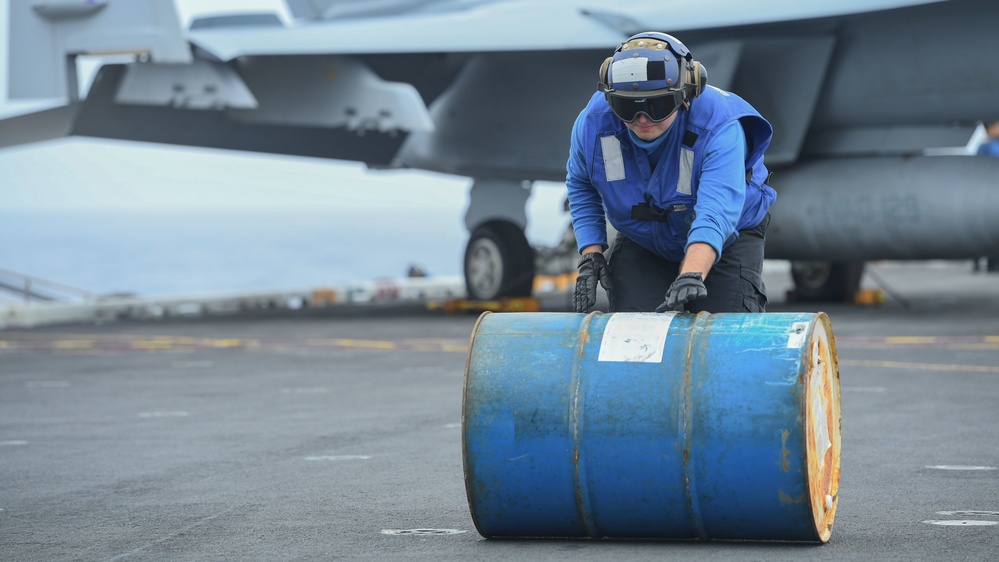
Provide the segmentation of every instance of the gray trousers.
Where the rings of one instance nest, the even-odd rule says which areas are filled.
[[[712,313],[729,312],[765,312],[767,301],[766,290],[762,277],[765,237],[770,218],[768,213],[758,226],[740,231],[737,240],[724,249],[720,260],[714,264],[705,281],[708,297],[687,303],[686,311],[695,313],[705,311]],[[610,295],[610,312],[652,312],[665,301],[666,292],[679,273],[679,263],[667,260],[651,252],[619,233],[614,243],[610,263],[613,290]]]

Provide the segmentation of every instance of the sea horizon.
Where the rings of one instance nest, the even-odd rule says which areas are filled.
[[[461,216],[447,210],[414,213],[292,208],[262,209],[176,208],[166,209],[0,210],[0,268],[102,295],[133,294],[144,296],[292,289],[406,276],[410,266],[418,266],[430,276],[459,276],[467,237]]]

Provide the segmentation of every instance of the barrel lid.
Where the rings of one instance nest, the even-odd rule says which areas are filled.
[[[841,412],[838,361],[831,325],[827,315],[820,313],[814,318],[807,343],[805,360],[808,367],[805,388],[806,452],[810,501],[817,536],[822,543],[830,539],[838,502],[841,450]]]

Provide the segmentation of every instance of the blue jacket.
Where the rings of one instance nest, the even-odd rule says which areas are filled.
[[[999,157],[999,139],[992,139],[981,144],[978,149],[977,154],[980,155]]]
[[[664,134],[662,153],[653,170],[647,152],[636,145],[624,123],[614,115],[600,92],[594,94],[574,125],[566,180],[573,223],[579,250],[595,243],[607,248],[605,216],[618,231],[655,254],[672,261],[681,261],[690,242],[710,243],[720,257],[724,248],[737,238],[738,230],[755,226],[762,220],[776,197],[775,191],[765,183],[769,172],[763,163],[763,155],[772,138],[772,127],[757,111],[737,95],[708,86],[692,103],[690,110],[680,109],[674,122]],[[664,222],[633,217],[633,207],[645,204],[656,212],[671,209]]]

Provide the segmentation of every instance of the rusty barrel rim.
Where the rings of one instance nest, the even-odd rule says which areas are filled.
[[[805,354],[805,366],[802,404],[806,428],[804,435],[807,464],[809,498],[817,539],[824,544],[830,539],[838,504],[841,452],[841,415],[839,371],[835,342],[829,317],[820,311],[815,318]]]

